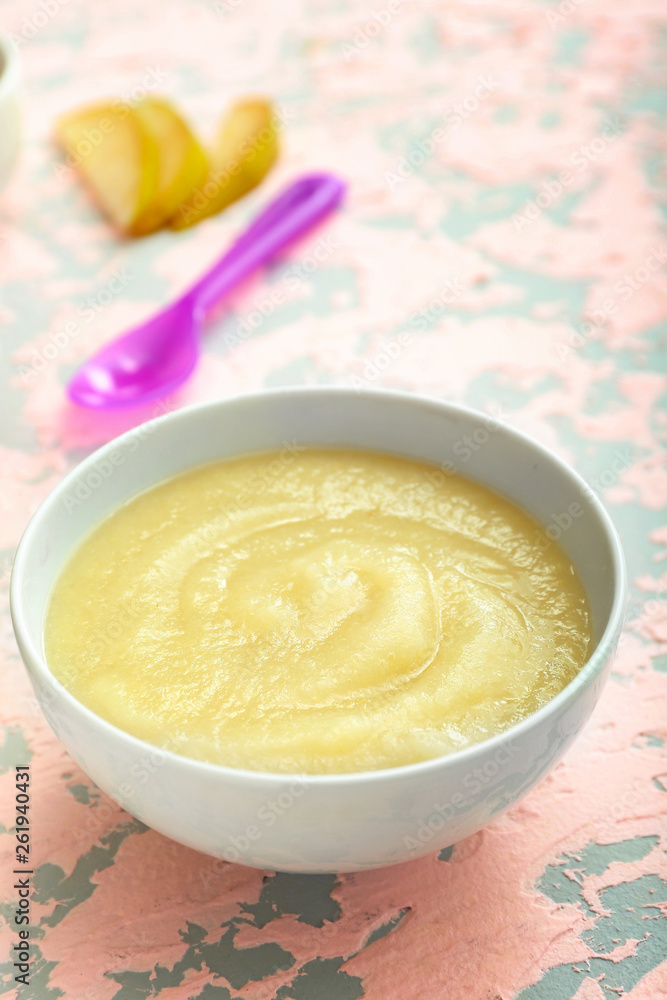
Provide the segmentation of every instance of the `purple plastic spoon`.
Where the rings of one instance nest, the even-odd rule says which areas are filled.
[[[83,365],[72,378],[67,388],[70,398],[77,404],[91,408],[108,409],[137,405],[168,393],[184,381],[193,371],[199,357],[199,335],[207,313],[233,287],[287,244],[294,240],[339,204],[345,191],[345,182],[332,175],[322,173],[303,176],[278,195],[213,267],[187,292],[152,318],[106,346]]]

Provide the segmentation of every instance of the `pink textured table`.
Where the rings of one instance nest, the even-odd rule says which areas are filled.
[[[0,321],[3,325],[0,388],[0,548],[2,564],[2,992],[14,996],[16,926],[14,766],[30,763],[32,862],[30,986],[19,985],[17,996],[42,1000],[355,1000],[658,1000],[667,996],[667,758],[667,527],[666,417],[665,54],[667,11],[659,0],[634,8],[618,0],[471,4],[410,0],[379,0],[375,7],[345,0],[223,0],[162,3],[4,0],[2,21],[19,47],[26,80],[23,159],[0,201]],[[389,385],[458,400],[491,412],[551,446],[583,474],[605,502],[624,539],[632,588],[626,630],[610,682],[582,738],[534,793],[484,831],[439,854],[392,869],[338,877],[276,875],[211,860],[146,829],[97,790],[57,743],[37,707],[11,633],[6,596],[12,553],[32,511],[67,470],[92,449],[157,412],[155,406],[109,419],[68,406],[62,387],[74,368],[98,346],[188,285],[274,191],[301,170],[332,169],[349,179],[346,209],[262,276],[242,287],[210,330],[197,374],[166,408],[271,385],[317,383]],[[273,95],[285,121],[282,162],[260,191],[194,230],[125,243],[114,236],[48,139],[55,115],[87,99],[118,95],[130,101],[156,91],[173,96],[206,138],[233,97],[253,92]]]

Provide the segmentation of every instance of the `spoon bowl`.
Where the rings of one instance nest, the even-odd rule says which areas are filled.
[[[196,366],[199,355],[199,336],[192,303],[189,299],[181,299],[162,310],[147,322],[136,327],[101,350],[76,373],[68,387],[69,396],[77,404],[91,408],[108,408],[112,402],[114,407],[135,406],[167,394],[187,379]]]
[[[304,176],[292,184],[270,203],[233,245],[193,287],[150,319],[104,347],[80,368],[68,384],[68,393],[72,401],[81,406],[99,409],[113,409],[139,405],[169,393],[187,379],[198,362],[200,333],[207,314],[223,296],[255,269],[321,219],[340,203],[345,190],[345,184],[337,177],[323,173]]]

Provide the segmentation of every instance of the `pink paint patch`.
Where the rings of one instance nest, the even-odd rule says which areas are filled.
[[[5,31],[17,34],[25,82],[25,138],[21,161],[0,207],[0,261],[5,287],[0,312],[12,361],[3,378],[19,416],[8,421],[11,445],[0,450],[0,549],[12,550],[35,507],[80,455],[170,408],[285,382],[390,385],[456,400],[494,402],[499,415],[580,465],[607,503],[634,506],[633,519],[651,521],[666,508],[664,374],[648,371],[652,332],[667,314],[663,217],[645,163],[667,149],[662,122],[641,104],[642,91],[661,87],[664,0],[647,0],[630,14],[626,0],[546,5],[401,4],[385,26],[367,5],[292,2],[288,19],[276,3],[159,4],[154,0],[59,6],[5,1]],[[366,1000],[511,1000],[559,963],[583,963],[592,955],[584,936],[604,909],[603,890],[647,874],[667,878],[665,831],[667,676],[651,665],[666,649],[665,575],[634,569],[643,606],[621,641],[611,680],[581,739],[533,793],[488,828],[455,847],[447,863],[430,857],[397,868],[342,877],[333,892],[340,918],[313,927],[289,910],[256,927],[250,909],[269,885],[261,872],[217,863],[149,831],[123,839],[113,861],[103,852],[129,817],[91,785],[48,730],[18,656],[7,612],[9,558],[0,563],[2,723],[20,728],[32,754],[35,852],[45,880],[33,913],[52,989],[73,1000],[112,1000],[122,988],[109,974],[135,973],[137,989],[168,1000],[189,1000],[209,986],[249,1000],[308,994],[309,984],[290,985],[302,966],[316,958],[346,958],[340,973],[359,977]],[[152,92],[171,95],[206,138],[235,94],[273,93],[287,120],[280,165],[265,185],[226,213],[186,233],[119,242],[72,171],[63,173],[50,137],[55,116],[87,100],[138,94],[148,78]],[[350,181],[345,209],[223,303],[204,336],[202,363],[183,391],[161,404],[111,415],[78,410],[66,401],[64,383],[82,359],[195,281],[272,193],[303,170],[332,168]],[[221,941],[233,920],[236,949],[276,944],[294,956],[294,966],[236,988],[219,969],[192,961],[178,984],[162,988],[163,976],[184,957],[187,922],[203,927],[208,945]],[[611,862],[599,876],[575,870],[586,844],[660,837],[638,862]],[[539,889],[541,878],[565,856],[576,901],[556,904]],[[667,964],[661,963],[625,994],[629,1000],[667,997]],[[123,266],[133,276],[126,292],[89,315],[86,303]],[[62,917],[58,869],[90,886],[91,894]],[[238,332],[277,286],[286,302],[241,337]],[[575,1000],[608,1000],[611,990],[582,972]],[[310,274],[295,270],[323,236],[331,240],[327,258]],[[13,829],[11,771],[0,775],[3,826]],[[649,528],[632,527],[624,510],[630,565]],[[406,158],[438,128],[443,133],[417,167]],[[656,561],[667,557],[667,526],[650,530]],[[410,336],[389,368],[377,364],[401,334]],[[634,936],[607,957],[610,963],[641,951]],[[12,872],[11,836],[2,839],[3,874]],[[0,930],[5,957],[16,938],[7,922]],[[646,907],[644,925],[651,934],[658,907]],[[368,946],[369,936],[393,921],[394,929]],[[639,108],[615,124],[615,107]],[[1,898],[14,899],[9,877]],[[78,333],[59,336],[72,320]],[[26,21],[39,29],[23,38]]]

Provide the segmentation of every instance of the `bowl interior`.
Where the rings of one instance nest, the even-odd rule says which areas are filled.
[[[12,583],[12,610],[16,628],[43,664],[43,626],[51,590],[68,556],[99,521],[136,494],[192,466],[244,452],[278,449],[288,444],[355,447],[401,454],[437,464],[446,472],[453,470],[488,485],[529,512],[547,531],[542,544],[561,543],[578,571],[590,601],[595,645],[600,642],[613,617],[622,602],[623,561],[615,531],[598,500],[575,473],[546,449],[479,412],[407,394],[379,391],[360,392],[342,389],[290,389],[255,394],[182,410],[136,428],[90,456],[67,477],[47,499],[29,525],[17,553]]]

